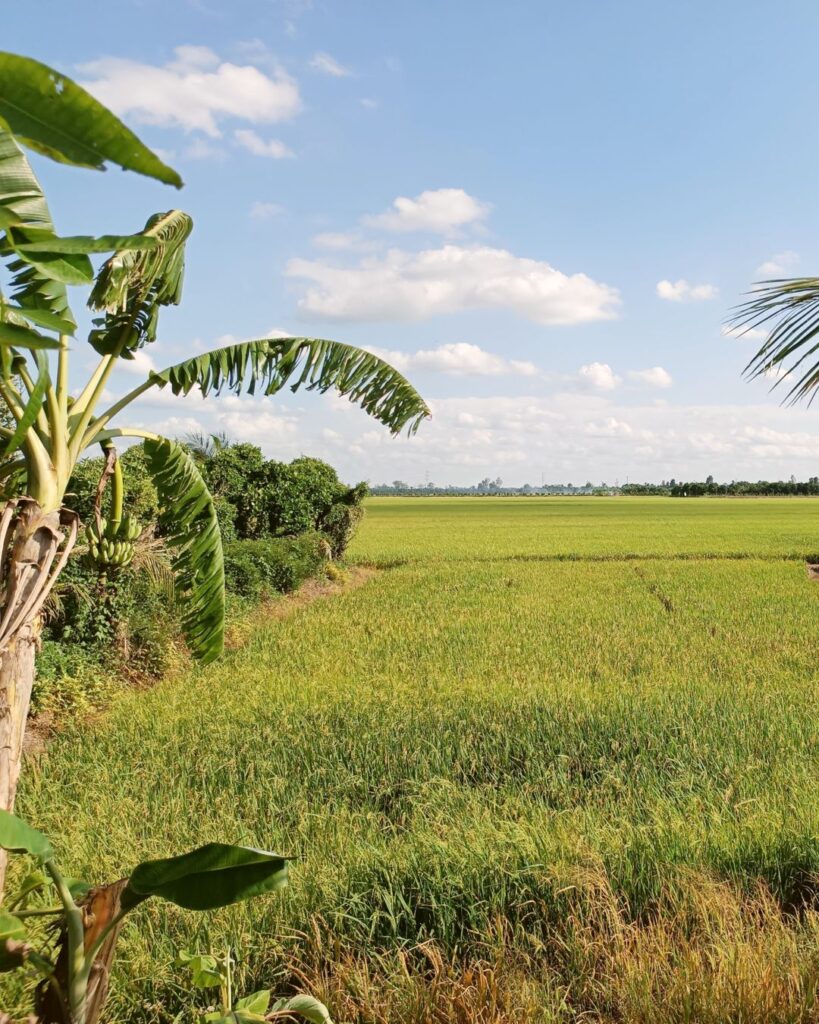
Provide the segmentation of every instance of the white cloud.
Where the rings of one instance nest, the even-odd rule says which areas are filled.
[[[287,276],[312,282],[297,305],[304,314],[335,320],[381,321],[411,321],[464,310],[506,309],[541,324],[571,324],[614,318],[620,302],[618,291],[581,273],[566,275],[545,262],[516,256],[505,250],[482,246],[466,247],[450,245],[413,254],[395,248],[382,257],[366,259],[353,267],[337,267],[320,260],[292,259],[287,266]]]
[[[621,437],[633,437],[635,433],[634,428],[627,422],[620,420],[613,416],[609,416],[602,421],[589,423],[584,432],[589,436],[596,437],[606,437],[610,438]]]
[[[420,370],[439,372],[456,376],[491,376],[514,375],[529,377],[538,376],[540,370],[531,362],[507,359],[487,351],[474,344],[460,342],[442,345],[435,349],[421,350],[414,353],[386,350],[368,346],[368,350],[379,356],[401,371]]]
[[[279,140],[275,139],[267,140],[262,139],[256,132],[250,129],[238,129],[233,132],[235,141],[254,155],[268,157],[274,159],[280,159],[293,157],[294,153],[289,147]]]
[[[815,474],[819,451],[819,432],[815,412],[803,407],[782,408],[774,400],[748,405],[694,405],[648,402],[635,405],[618,399],[618,391],[582,391],[532,396],[518,394],[432,398],[432,416],[413,438],[394,438],[359,409],[340,396],[279,393],[274,397],[175,397],[166,390],[146,393],[128,417],[131,422],[179,436],[192,429],[227,430],[236,440],[254,440],[271,458],[290,459],[304,453],[329,459],[346,480],[423,480],[427,469],[437,482],[473,483],[485,475],[501,476],[510,483],[538,483],[543,470],[548,481],[623,480],[703,479],[711,472],[719,479],[786,479],[793,472],[800,480]]]
[[[774,254],[772,258],[762,263],[756,270],[756,276],[765,279],[779,278],[788,276],[792,270],[799,262],[799,258],[798,254],[790,250]]]
[[[254,123],[271,123],[289,119],[299,111],[301,104],[297,83],[282,69],[267,75],[254,66],[220,62],[218,57],[206,47],[180,46],[175,49],[175,59],[160,67],[124,58],[106,57],[79,66],[84,87],[119,115],[131,115],[138,122],[200,131],[211,137],[221,136],[219,122],[225,118],[236,118]]]
[[[255,201],[250,208],[250,216],[254,219],[262,220],[271,218],[276,216],[283,212],[283,207],[276,203],[265,201]]]
[[[156,365],[151,355],[143,349],[139,349],[133,355],[133,359],[122,359],[118,361],[117,368],[122,371],[136,376],[145,377],[151,372],[157,369]]]
[[[692,301],[703,301],[715,298],[718,293],[717,287],[710,284],[703,284],[691,285],[686,279],[680,279],[675,282],[668,280],[661,280],[656,286],[656,294],[662,299],[675,302]]]
[[[603,391],[609,391],[615,389],[621,382],[621,378],[616,375],[609,364],[598,362],[581,366],[577,376],[580,383],[596,390]]]
[[[381,214],[363,218],[363,223],[369,226],[394,231],[427,231],[447,235],[458,229],[484,220],[490,209],[489,205],[478,200],[460,188],[442,188],[423,192],[415,198],[399,197],[394,200],[392,209]]]
[[[315,235],[312,240],[312,244],[317,248],[332,251],[367,252],[372,252],[382,247],[381,243],[367,239],[359,231],[349,231],[347,232],[325,232]]]
[[[726,325],[721,328],[722,336],[742,341],[755,341],[764,340],[767,336],[768,332],[762,328],[750,328],[744,329],[734,326]]]
[[[352,73],[350,70],[341,64],[333,57],[329,54],[324,52],[317,52],[310,61],[310,67],[315,71],[333,77],[349,77]]]
[[[671,387],[673,382],[670,373],[661,366],[657,366],[645,369],[628,371],[628,375],[630,379],[649,386],[663,389]]]
[[[191,144],[186,147],[183,154],[187,159],[202,160],[221,160],[225,158],[226,153],[223,147],[216,145],[204,138],[200,137],[195,137]]]
[[[362,98],[360,101],[361,106],[367,109],[376,109],[380,105],[379,101],[371,98]]]

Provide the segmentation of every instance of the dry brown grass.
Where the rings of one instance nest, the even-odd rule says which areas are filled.
[[[575,908],[549,944],[507,933],[500,921],[483,959],[464,961],[446,955],[433,941],[392,953],[348,949],[317,923],[304,959],[292,968],[295,984],[317,995],[332,1008],[335,1019],[349,1024],[507,1024],[573,1022],[612,1024],[809,1024],[819,1021],[819,914],[806,908],[798,915],[786,914],[761,885],[750,897],[723,883],[693,875],[683,894],[663,899],[647,923],[628,921],[602,875],[587,874],[577,878]]]

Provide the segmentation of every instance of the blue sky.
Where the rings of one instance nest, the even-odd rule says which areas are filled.
[[[817,145],[815,122],[819,8],[809,2],[642,2],[357,2],[353,0],[124,0],[53,5],[36,35],[24,7],[5,12],[5,47],[48,62],[88,85],[184,175],[182,192],[112,170],[102,176],[36,161],[61,232],[135,230],[152,212],[180,205],[195,217],[183,306],[164,315],[160,338],[135,367],[161,366],[217,344],[278,331],[335,338],[386,352],[430,401],[435,417],[412,439],[394,439],[347,402],[310,396],[180,401],[164,396],[141,405],[130,419],[173,433],[215,428],[260,444],[271,457],[317,454],[336,464],[346,478],[471,483],[488,474],[512,483],[548,481],[809,476],[819,470],[819,418],[807,408],[782,408],[767,382],[744,383],[740,373],[756,344],[720,333],[727,312],[756,277],[811,273],[819,264],[815,227]],[[128,390],[136,378],[122,372],[111,394]]]

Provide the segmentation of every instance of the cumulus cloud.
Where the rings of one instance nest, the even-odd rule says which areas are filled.
[[[133,358],[129,359],[122,359],[118,361],[117,369],[132,375],[146,378],[150,372],[156,371],[158,369],[151,355],[142,348],[133,353]]]
[[[662,280],[656,286],[656,294],[663,300],[678,302],[692,302],[709,300],[717,297],[718,291],[716,286],[709,284],[701,284],[693,285],[683,278],[676,281]]]
[[[276,203],[267,201],[255,201],[250,208],[250,216],[254,219],[262,220],[271,218],[276,216],[283,212],[283,207]]]
[[[622,480],[702,479],[711,472],[719,479],[785,479],[793,472],[801,479],[814,474],[819,454],[819,430],[814,412],[806,408],[781,408],[778,403],[696,405],[648,402],[637,404],[618,400],[619,392],[588,389],[571,393],[466,396],[431,399],[433,416],[413,438],[394,438],[350,402],[332,393],[322,396],[280,393],[273,398],[225,395],[204,400],[196,393],[182,399],[165,391],[147,392],[128,418],[138,425],[180,437],[192,429],[226,430],[237,440],[254,440],[271,458],[290,459],[305,452],[331,460],[345,480],[422,480],[427,469],[437,482],[473,483],[485,475],[500,476],[512,483],[539,482],[542,470],[549,481]]]
[[[381,243],[368,239],[359,231],[349,231],[347,232],[325,232],[315,235],[312,240],[312,244],[317,248],[330,251],[367,252],[372,252],[382,247]]]
[[[637,382],[652,387],[663,389],[670,388],[673,382],[670,373],[661,366],[653,367],[641,370],[633,370],[628,372],[628,377]]]
[[[326,75],[339,78],[344,77],[349,77],[352,72],[329,54],[325,52],[317,52],[310,61],[310,66],[313,70]]]
[[[609,391],[615,389],[621,382],[621,378],[615,374],[610,365],[599,362],[591,362],[593,363],[581,366],[577,375],[578,381],[583,385],[599,391]]]
[[[391,209],[379,215],[364,217],[362,222],[368,226],[391,231],[406,232],[424,231],[447,235],[461,228],[485,220],[491,206],[478,200],[461,188],[442,188],[435,190],[427,190],[414,198],[398,197],[394,201]]]
[[[279,140],[275,139],[266,140],[262,138],[254,131],[250,129],[239,129],[234,131],[234,138],[237,143],[254,155],[268,157],[274,159],[280,159],[293,157],[294,153],[289,147]]]
[[[509,360],[469,343],[460,342],[442,345],[434,349],[422,350],[411,353],[368,347],[368,350],[379,356],[401,371],[420,370],[439,372],[456,376],[491,376],[514,375],[530,377],[539,375],[539,369],[529,361]]]
[[[757,341],[764,340],[767,336],[768,332],[763,328],[741,328],[731,325],[724,325],[721,330],[722,336],[742,341]]]
[[[790,250],[776,254],[756,268],[756,276],[760,278],[767,279],[777,278],[789,276],[793,269],[799,262],[799,258],[798,254]]]
[[[292,118],[302,106],[297,84],[282,68],[268,74],[253,66],[223,62],[208,47],[180,46],[174,49],[175,59],[161,66],[115,57],[105,57],[79,66],[83,86],[119,115],[129,115],[141,123],[181,127],[187,131],[199,131],[213,138],[221,136],[219,124],[224,118],[236,118],[254,123],[272,123]]]
[[[519,257],[507,251],[483,246],[462,247],[451,244],[417,253],[393,249],[382,257],[365,259],[354,267],[333,266],[322,260],[292,259],[287,266],[288,277],[312,282],[297,305],[303,314],[333,320],[379,321],[412,321],[465,310],[507,309],[538,323],[549,325],[580,323],[615,318],[620,301],[618,291],[581,273],[566,275],[543,261]]]

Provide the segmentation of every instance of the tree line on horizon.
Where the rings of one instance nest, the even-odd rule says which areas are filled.
[[[534,486],[527,483],[521,486],[504,486],[500,477],[493,480],[487,478],[474,485],[437,485],[430,483],[413,485],[400,480],[371,486],[370,495],[377,496],[421,497],[428,496],[509,496],[612,496],[616,495],[689,497],[714,496],[819,496],[819,476],[813,476],[804,481],[798,481],[793,475],[787,480],[769,480],[717,482],[711,474],[703,481],[679,481],[674,478],[657,483],[595,484],[589,481],[582,485],[567,483],[553,483]]]

